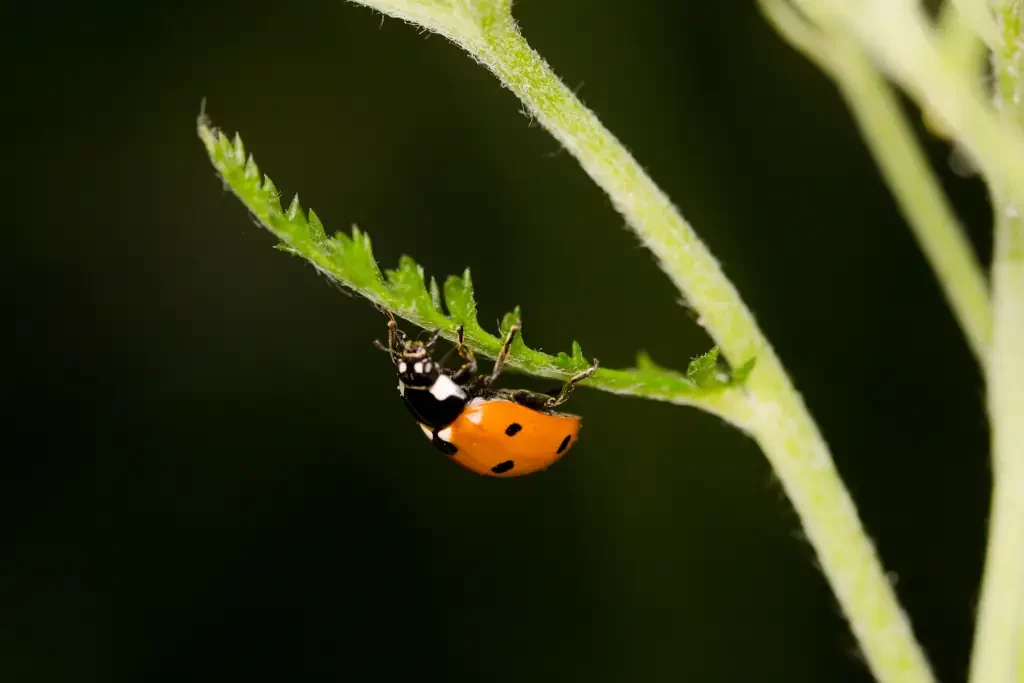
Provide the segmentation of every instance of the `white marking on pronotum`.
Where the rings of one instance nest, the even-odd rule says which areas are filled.
[[[450,426],[438,431],[437,436],[442,440],[450,443],[452,432],[452,430]]]
[[[405,373],[407,369],[407,364],[403,361],[401,361],[398,366],[398,371],[401,373]]]
[[[425,373],[429,373],[431,370],[432,365],[429,361],[423,364],[423,370],[421,370]]]
[[[430,392],[437,400],[442,401],[452,396],[465,399],[466,395],[462,388],[445,375],[440,375],[434,382],[430,388]]]
[[[466,419],[475,424],[480,424],[483,418],[483,411],[480,406],[486,401],[479,397],[474,399],[468,404],[468,408],[463,412]]]
[[[422,374],[423,372],[423,363],[419,361],[417,361],[414,365],[413,367],[414,371],[418,374]]]

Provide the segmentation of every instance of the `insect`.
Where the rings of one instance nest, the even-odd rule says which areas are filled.
[[[491,389],[502,371],[520,325],[516,324],[509,329],[491,372],[478,375],[475,355],[464,343],[464,330],[460,325],[454,350],[463,362],[459,368],[452,370],[443,366],[451,351],[438,362],[431,356],[442,331],[437,329],[426,341],[410,340],[389,312],[387,347],[377,340],[376,345],[390,354],[399,380],[399,391],[407,407],[428,439],[440,450],[461,465],[482,475],[502,477],[519,476],[547,468],[568,451],[578,438],[581,426],[581,417],[553,410],[565,402],[577,383],[591,376],[597,370],[598,362],[567,380],[557,393],[543,394],[525,390]]]

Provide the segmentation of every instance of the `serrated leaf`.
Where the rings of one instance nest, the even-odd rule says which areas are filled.
[[[686,377],[699,386],[705,385],[713,382],[718,370],[718,364],[719,348],[716,346],[704,354],[693,359],[689,364],[686,371]]]
[[[440,289],[435,277],[431,276],[429,290],[432,304],[438,313],[444,314]]]
[[[233,144],[233,157],[236,164],[242,164],[246,157],[243,143],[240,134],[236,132]]]
[[[258,222],[280,240],[279,250],[304,258],[331,279],[420,326],[441,329],[447,339],[453,339],[458,325],[465,325],[467,344],[477,353],[493,358],[499,351],[508,329],[522,318],[518,307],[503,317],[497,337],[479,327],[473,282],[468,268],[462,276],[449,276],[441,288],[432,276],[427,283],[423,269],[409,255],[400,258],[397,268],[382,272],[374,258],[370,237],[354,225],[350,236],[339,231],[329,235],[315,211],[305,212],[296,193],[285,212],[281,208],[279,190],[268,175],[262,175],[251,154],[247,155],[239,135],[232,140],[200,119],[198,131],[212,162],[227,187],[238,196]],[[599,369],[586,385],[611,391],[703,406],[722,414],[722,400],[711,398],[746,378],[754,364],[751,359],[730,376],[718,363],[717,348],[693,360],[685,374],[657,367],[644,352],[638,355],[637,368],[628,370]],[[520,332],[515,339],[508,363],[509,367],[540,376],[564,379],[590,366],[577,342],[573,342],[570,352],[552,356],[529,348]]]
[[[279,194],[275,185],[269,176],[265,176],[262,188],[263,200],[266,205],[268,213],[272,216],[276,214],[282,214],[281,210]]]
[[[357,251],[355,258],[360,267],[360,273],[365,274],[366,282],[381,286],[384,282],[384,277],[373,255],[372,244],[368,235],[365,233],[362,242]]]
[[[243,178],[246,180],[252,180],[254,179],[258,182],[260,175],[258,167],[253,156],[249,155],[248,159],[243,172]]]
[[[396,295],[403,299],[413,300],[429,296],[425,286],[423,270],[412,258],[406,255],[402,255],[399,260],[398,268],[385,271],[389,285]],[[352,239],[353,245],[359,239],[359,235],[354,230]]]
[[[637,353],[635,362],[638,369],[648,371],[660,371],[666,369],[655,363],[649,354],[646,350],[640,350]]]
[[[519,307],[516,307],[513,311],[507,312],[502,318],[499,324],[499,332],[503,339],[515,324],[521,324],[521,315]]]
[[[296,193],[291,201],[287,210],[285,216],[288,221],[294,221],[302,217],[302,210],[300,202],[299,195]]]
[[[556,362],[558,366],[568,371],[575,373],[586,369],[590,367],[591,363],[587,361],[583,354],[580,344],[574,340],[571,349],[571,355],[564,352],[559,352],[556,357]]]
[[[464,325],[467,329],[478,329],[477,311],[470,271],[467,267],[462,277],[452,275],[447,278],[444,285],[444,297],[450,317],[458,325]]]
[[[308,227],[310,235],[314,244],[321,248],[325,246],[327,242],[327,237],[320,219],[311,208],[308,214]]]
[[[587,365],[581,346],[575,339],[572,343],[572,348],[571,357],[574,363]]]

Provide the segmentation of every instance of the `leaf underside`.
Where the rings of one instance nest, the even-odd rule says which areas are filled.
[[[464,326],[467,345],[481,355],[494,358],[500,350],[502,339],[487,332],[478,324],[476,303],[470,271],[447,277],[441,287],[432,276],[428,282],[423,269],[410,256],[402,256],[395,269],[380,270],[374,257],[369,236],[354,225],[350,235],[339,232],[329,235],[313,210],[304,211],[297,196],[283,209],[279,192],[269,176],[262,175],[251,154],[247,155],[239,134],[232,139],[214,127],[201,114],[197,129],[214,166],[226,186],[240,199],[257,221],[281,241],[277,248],[305,259],[332,281],[370,300],[373,304],[428,330],[442,329],[442,336],[452,341],[460,324]],[[717,346],[692,361],[684,374],[656,365],[644,351],[638,354],[636,367],[626,370],[600,369],[582,384],[608,390],[699,404],[702,397],[742,383],[753,367],[753,359],[731,372],[721,363]],[[520,332],[512,346],[508,366],[535,376],[565,379],[592,366],[575,340],[570,351],[551,355],[527,347]],[[521,316],[518,308],[504,315],[499,331],[502,337]]]

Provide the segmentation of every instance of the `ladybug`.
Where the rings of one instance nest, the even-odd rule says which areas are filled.
[[[389,313],[388,346],[376,341],[376,345],[390,354],[399,380],[398,388],[405,404],[426,436],[439,450],[464,467],[481,475],[500,477],[519,476],[547,468],[568,451],[578,438],[581,426],[581,417],[553,410],[566,401],[575,385],[596,372],[598,363],[572,377],[553,396],[525,390],[491,389],[492,385],[501,373],[520,325],[510,327],[490,374],[476,375],[476,357],[464,343],[464,328],[459,326],[455,350],[463,362],[457,370],[446,369],[442,363],[434,360],[432,353],[441,333],[439,328],[425,341],[410,340]]]

